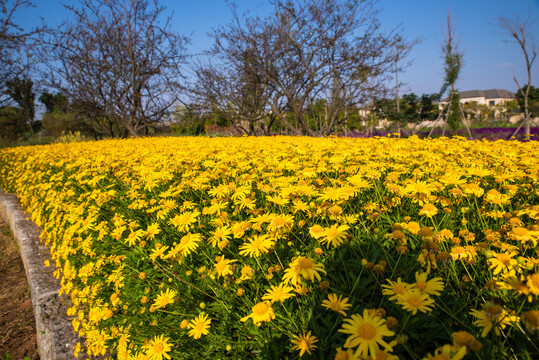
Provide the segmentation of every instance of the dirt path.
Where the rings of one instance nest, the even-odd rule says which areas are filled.
[[[35,322],[26,275],[15,241],[8,226],[0,216],[0,360],[11,359],[15,360],[24,359],[39,360]]]

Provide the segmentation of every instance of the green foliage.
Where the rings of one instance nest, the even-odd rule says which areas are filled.
[[[417,95],[413,93],[403,95],[400,101],[400,107],[402,114],[401,122],[405,124],[410,123],[415,123],[419,122],[419,112],[420,106],[419,99]]]
[[[475,100],[470,102],[462,105],[465,115],[471,122],[471,124],[479,124],[486,123],[490,119],[494,118],[494,111],[495,110],[484,104],[478,104]]]
[[[197,110],[195,106],[191,104],[186,105],[188,106],[177,106],[174,110],[172,115],[171,130],[174,134],[185,135],[195,135],[197,136],[205,133],[205,121],[204,119]]]
[[[33,82],[29,79],[24,79],[16,78],[6,82],[6,88],[7,86],[6,94],[11,97],[13,101],[17,104],[20,109],[25,122],[30,126],[30,131],[33,132],[34,130],[35,106],[34,102],[35,98],[35,94],[32,89],[33,87]]]
[[[539,88],[535,88],[534,86],[530,86],[528,97],[528,104],[529,110],[532,114],[532,116],[539,117]],[[517,90],[515,96],[516,94],[516,100],[521,111],[524,112],[525,103],[524,98],[520,90]],[[522,90],[525,94],[528,86],[524,85]]]
[[[424,94],[419,97],[413,93],[403,95],[399,102],[400,112],[396,111],[396,105],[394,99],[379,99],[375,100],[375,113],[381,117],[397,123],[401,126],[417,123],[424,121],[437,119],[438,113],[438,108],[435,102],[438,94]]]
[[[452,47],[447,49],[448,52],[445,57],[446,72],[446,76],[445,81],[450,85],[454,84],[458,78],[461,69],[463,53],[449,53],[452,51]]]
[[[399,121],[399,115],[396,110],[396,104],[394,100],[385,98],[387,99],[374,99],[374,113],[379,117],[388,119],[390,121]]]
[[[519,107],[518,101],[516,100],[513,100],[505,102],[504,107],[505,112],[509,114],[511,114],[517,111],[518,111]]]
[[[434,120],[438,117],[439,112],[438,103],[439,94],[436,93],[432,94],[424,94],[421,96],[420,103],[419,116],[421,121]]]
[[[25,118],[23,113],[21,109],[16,107],[9,106],[0,109],[0,138],[5,140],[12,141],[17,140],[24,132],[27,128],[25,122]]]
[[[448,111],[449,113],[447,119],[447,124],[451,130],[457,130],[461,128],[462,122],[460,107],[460,97],[458,91],[454,91],[450,97],[451,102],[450,102]]]
[[[62,94],[58,93],[54,95],[45,91],[39,98],[39,101],[45,105],[47,113],[51,113],[57,111],[67,112],[69,107],[69,100]]]
[[[0,358],[0,360],[13,360],[13,355],[10,353],[6,353],[5,355]],[[26,357],[22,360],[32,360],[28,357]]]
[[[75,114],[70,112],[56,111],[52,112],[43,114],[42,125],[46,132],[51,136],[56,137],[61,136],[64,132],[79,131],[81,130],[81,126],[77,121]]]

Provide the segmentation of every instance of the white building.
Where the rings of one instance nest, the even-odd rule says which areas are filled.
[[[507,90],[503,89],[492,89],[488,90],[475,90],[465,91],[459,92],[460,98],[460,103],[465,104],[473,102],[480,104],[489,106],[493,106],[507,102],[515,99],[515,95]],[[447,98],[440,102],[440,105],[445,105],[449,102]]]

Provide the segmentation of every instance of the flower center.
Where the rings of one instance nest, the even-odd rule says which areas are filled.
[[[417,308],[421,306],[422,305],[422,301],[420,297],[411,297],[408,301],[408,302],[412,307]]]
[[[254,249],[259,249],[261,246],[262,241],[258,238],[251,243],[251,247]]]
[[[161,307],[164,307],[171,302],[169,297],[165,295],[165,296],[162,297],[160,303]]]
[[[257,314],[258,315],[263,315],[267,312],[268,308],[267,304],[262,302],[258,304],[253,307],[253,313]]]
[[[359,326],[357,330],[357,335],[362,338],[366,340],[370,340],[374,338],[376,335],[376,329],[373,325],[365,323]]]
[[[332,239],[336,238],[338,234],[338,230],[336,229],[329,229],[326,231],[327,237],[327,238]]]
[[[502,313],[502,307],[498,305],[492,305],[488,306],[485,306],[484,311],[487,316],[492,320],[493,320],[499,317]]]
[[[164,347],[162,343],[159,342],[154,344],[153,349],[154,354],[161,354],[163,350]]]
[[[501,263],[505,266],[508,266],[510,263],[511,257],[510,257],[505,254],[499,254],[497,257],[500,262]]]
[[[306,258],[302,258],[298,260],[298,268],[305,270],[310,269],[312,269],[313,265],[313,263],[311,259]]]
[[[416,282],[416,285],[415,283],[414,288],[416,288],[421,291],[424,291],[427,286],[426,282],[422,281],[418,281],[420,282]]]
[[[514,234],[515,235],[521,237],[526,236],[528,232],[527,229],[521,227],[517,227],[512,230]]]

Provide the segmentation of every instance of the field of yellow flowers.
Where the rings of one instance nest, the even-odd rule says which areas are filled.
[[[539,355],[539,142],[467,141],[462,138],[423,140],[386,137],[369,139],[278,137],[242,138],[153,138],[60,144],[0,150],[0,187],[17,195],[35,222],[43,228],[42,241],[49,245],[63,292],[72,299],[73,326],[85,340],[76,351],[85,346],[89,353],[119,359],[339,359],[532,359]]]

